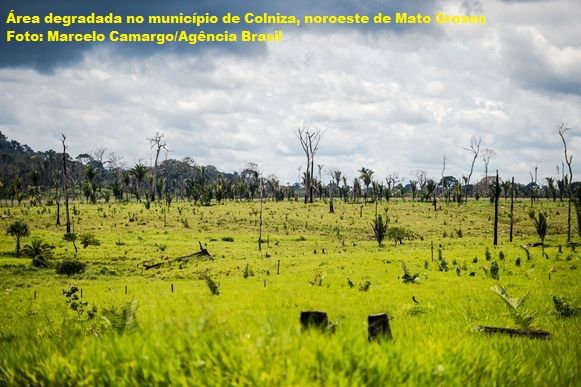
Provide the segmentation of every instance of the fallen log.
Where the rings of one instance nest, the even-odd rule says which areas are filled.
[[[521,329],[507,328],[498,327],[482,326],[475,326],[473,331],[489,334],[504,334],[508,335],[512,337],[517,336],[532,338],[537,339],[550,339],[550,332],[542,330]]]
[[[212,260],[214,259],[207,249],[202,246],[201,242],[199,242],[200,250],[194,253],[179,257],[173,259],[172,261],[180,262],[181,261],[187,260],[191,258],[198,257],[206,257]]]
[[[151,265],[143,263],[144,270],[147,270],[159,267],[165,262],[159,262],[161,263],[151,264]]]

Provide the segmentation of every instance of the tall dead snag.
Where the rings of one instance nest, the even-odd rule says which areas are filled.
[[[66,232],[68,235],[71,231],[70,216],[69,207],[68,194],[67,177],[68,177],[67,173],[66,160],[67,156],[66,151],[67,147],[65,143],[66,139],[65,135],[61,133],[61,141],[63,148],[62,160],[63,164],[62,169],[63,167],[63,189],[65,198],[66,218]]]
[[[303,127],[297,130],[297,135],[307,159],[307,166],[305,178],[305,203],[307,203],[307,199],[310,203],[313,203],[314,181],[313,177],[314,165],[314,157],[318,150],[321,134],[320,130],[317,129],[313,130],[307,129],[304,124]]]
[[[483,150],[482,157],[485,167],[485,185],[486,183],[485,190],[486,190],[488,195],[490,194],[490,188],[488,185],[488,169],[491,159],[496,157],[496,152],[492,149],[487,148]]]
[[[510,208],[510,232],[509,241],[512,242],[513,240],[513,229],[514,219],[513,215],[514,205],[514,176],[513,176],[511,181],[510,188],[511,201]]]
[[[571,129],[569,128],[565,128],[565,124],[563,122],[558,129],[559,136],[561,137],[564,147],[564,151],[565,161],[568,167],[569,175],[565,177],[564,183],[567,196],[568,200],[568,208],[567,231],[567,243],[571,243],[571,205],[572,199],[571,184],[573,180],[572,167],[572,161],[573,155],[568,155],[567,144],[565,138],[565,133]]]
[[[261,253],[262,235],[263,213],[263,195],[264,187],[262,175],[260,175],[259,180],[259,198],[260,202],[259,219],[259,230],[258,245],[258,249]]]
[[[494,199],[495,210],[494,215],[494,223],[493,244],[495,246],[497,246],[498,242],[498,205],[500,193],[500,189],[498,171],[497,169],[496,171]]]
[[[470,184],[470,180],[473,173],[474,165],[478,157],[480,152],[481,138],[476,136],[471,136],[469,147],[463,149],[473,154],[473,158],[469,174],[465,179],[466,180],[465,189],[465,200],[467,203],[468,197],[468,185]]]
[[[148,138],[151,148],[155,150],[155,161],[153,171],[153,185],[151,195],[151,200],[154,201],[157,195],[161,199],[161,192],[157,192],[157,179],[158,165],[159,155],[162,150],[169,152],[165,138],[165,135],[162,133],[156,132],[153,138]]]

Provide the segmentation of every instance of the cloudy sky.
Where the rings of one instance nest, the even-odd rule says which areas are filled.
[[[4,20],[11,8],[18,14],[83,14],[108,11],[124,14],[174,14],[178,12],[280,12],[293,15],[410,12],[431,15],[441,10],[450,14],[485,14],[486,25],[441,25],[329,26],[286,28],[283,43],[211,45],[75,45],[2,43],[0,50],[0,132],[37,150],[58,149],[60,132],[67,133],[72,156],[101,147],[123,156],[128,167],[138,160],[149,163],[152,157],[147,139],[157,131],[165,133],[174,159],[189,156],[201,164],[212,164],[224,171],[240,170],[249,162],[255,162],[266,175],[274,173],[284,182],[294,182],[305,159],[295,133],[303,124],[323,131],[317,163],[327,169],[342,169],[351,180],[362,166],[373,169],[379,179],[396,172],[407,181],[415,170],[425,170],[429,177],[439,178],[444,154],[447,159],[446,174],[460,177],[469,171],[471,155],[464,150],[473,135],[482,136],[482,148],[494,149],[497,155],[490,163],[490,170],[499,169],[502,176],[530,182],[529,173],[538,165],[539,178],[555,176],[563,158],[563,146],[556,129],[563,122],[572,129],[568,134],[569,149],[574,155],[574,172],[577,181],[581,175],[581,48],[581,1],[458,0],[320,1],[314,6],[312,1],[158,1],[154,2],[136,1],[25,1],[7,0],[0,5]],[[6,30],[40,30],[47,26],[4,26]],[[483,160],[477,160],[473,180],[484,175]],[[204,31],[236,30],[219,25]],[[270,32],[276,26],[252,27]]]

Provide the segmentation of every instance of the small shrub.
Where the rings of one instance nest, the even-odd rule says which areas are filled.
[[[39,238],[33,238],[29,244],[25,245],[22,249],[22,253],[28,257],[33,258],[39,255],[46,255],[48,258],[51,254],[51,250],[55,247],[44,242]]]
[[[38,255],[33,258],[32,259],[32,264],[34,267],[41,268],[47,268],[48,266],[48,262],[47,258],[43,255]]]
[[[201,278],[205,280],[206,284],[211,292],[212,295],[219,295],[220,293],[220,284],[212,279],[209,275],[205,274]]]
[[[387,232],[387,238],[393,242],[396,247],[398,243],[403,244],[404,239],[410,240],[410,241],[418,238],[418,235],[414,232],[410,230],[403,227],[396,226],[390,228]]]
[[[505,288],[498,286],[494,286],[491,290],[499,295],[500,297],[505,303],[515,322],[519,326],[524,329],[528,329],[535,323],[534,313],[523,308],[524,302],[527,300],[528,292],[524,297],[520,298],[514,298],[509,296]]]
[[[490,261],[492,258],[491,254],[488,248],[486,248],[485,253],[485,257],[486,261]]]
[[[234,238],[229,236],[224,236],[226,237],[222,237],[222,241],[227,242],[234,242]]]
[[[90,233],[86,232],[88,233],[83,233],[79,235],[79,238],[83,247],[83,248],[87,248],[90,244],[96,246],[100,245],[100,241],[96,239],[94,234]]]
[[[505,260],[505,255],[502,250],[501,252],[500,250],[499,255],[499,260]]]
[[[251,276],[254,276],[254,272],[253,271],[248,264],[247,264],[243,272],[243,278],[245,278],[245,279]]]
[[[574,316],[579,313],[579,309],[575,307],[564,297],[556,295],[553,295],[552,298],[556,314],[562,317],[570,317]]]
[[[420,275],[421,274],[417,273],[411,274],[408,269],[406,265],[402,263],[402,267],[403,273],[401,279],[403,283],[416,283],[416,280],[419,279]]]
[[[372,224],[372,226],[375,238],[378,243],[379,246],[381,246],[384,239],[386,235],[389,221],[389,217],[384,224],[383,219],[381,215],[377,215],[379,216],[376,216]]]
[[[472,263],[476,264],[478,262],[478,258],[475,256],[472,261]]]
[[[496,280],[499,280],[499,267],[496,261],[492,261],[491,264],[489,272],[491,277]]]
[[[136,310],[137,312],[138,305],[137,301],[134,299],[130,302],[125,303],[122,307],[118,308],[113,307],[103,311],[103,319],[108,322],[115,332],[120,335],[137,329]]]
[[[78,295],[79,289],[77,286],[73,285],[68,288],[62,291],[63,295],[65,296],[66,302],[69,305],[70,309],[76,312],[79,320],[91,320],[96,316],[97,310],[96,306],[89,307],[89,303],[85,301],[80,300]]]
[[[360,284],[358,290],[360,291],[367,292],[369,290],[371,283],[369,280],[366,280]]]
[[[66,259],[58,263],[56,270],[56,274],[64,274],[68,276],[75,274],[84,272],[85,268],[86,268],[86,264],[76,259]]]

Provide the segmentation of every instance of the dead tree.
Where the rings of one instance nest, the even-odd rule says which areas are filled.
[[[157,179],[158,161],[161,150],[166,150],[164,151],[169,152],[165,139],[165,135],[162,133],[156,132],[153,138],[148,138],[151,145],[151,149],[155,149],[155,161],[153,171],[153,184],[151,196],[151,200],[154,201],[156,196],[161,198],[161,193],[157,191]]]
[[[497,154],[496,153],[493,149],[487,148],[483,150],[482,157],[485,167],[485,182],[486,184],[485,189],[488,191],[487,194],[490,194],[490,189],[488,183],[488,170],[489,164],[492,158],[495,158]]]
[[[314,183],[313,185],[314,159],[316,153],[317,153],[321,136],[321,132],[317,129],[313,130],[307,129],[304,124],[303,127],[297,130],[297,135],[307,159],[307,167],[305,179],[305,203],[309,202],[313,204]]]
[[[468,185],[470,184],[470,180],[473,172],[474,165],[478,157],[480,151],[481,139],[479,136],[472,136],[470,140],[469,148],[463,148],[468,152],[472,153],[473,157],[469,174],[466,178],[465,191],[465,200],[467,203],[468,193]]]
[[[565,133],[571,129],[569,128],[565,128],[565,124],[563,122],[558,129],[559,136],[561,137],[564,147],[564,151],[565,161],[568,167],[569,173],[568,177],[566,176],[564,183],[567,196],[568,200],[568,208],[567,231],[567,243],[571,243],[571,205],[572,199],[571,184],[573,180],[572,166],[572,161],[573,155],[568,155],[567,144],[565,138]]]
[[[66,232],[68,235],[71,231],[70,215],[69,208],[68,194],[67,177],[67,170],[66,161],[67,155],[66,151],[67,147],[65,143],[66,139],[65,135],[61,133],[62,139],[61,137],[61,141],[63,148],[63,153],[62,157],[63,167],[62,165],[63,171],[63,189],[65,198],[66,218]]]

